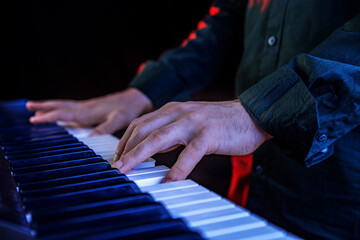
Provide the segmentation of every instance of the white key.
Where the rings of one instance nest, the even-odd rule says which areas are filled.
[[[67,131],[71,134],[78,138],[81,137],[86,137],[90,136],[91,133],[93,129],[89,128],[66,128]],[[60,122],[57,123],[61,126],[64,126],[64,123]]]
[[[129,171],[126,175],[131,178],[131,177],[140,175],[153,173],[160,172],[168,172],[170,169],[167,167],[163,165],[159,165],[161,166],[157,166],[150,168],[140,169],[136,169]]]
[[[252,216],[248,216],[246,217],[245,217],[214,223],[203,225],[199,228],[205,235],[206,237],[210,238],[222,235],[227,234],[243,231],[252,229],[262,227],[267,225],[267,223],[256,218]]]
[[[189,179],[185,180],[179,181],[165,183],[158,185],[143,187],[141,189],[142,191],[147,192],[153,193],[167,191],[177,189],[185,188],[190,187],[197,186],[199,185],[195,182]]]
[[[186,219],[191,227],[196,227],[213,223],[221,222],[244,217],[250,216],[249,212],[245,211],[241,210],[243,209],[232,207],[234,208],[230,208],[222,210],[216,211],[212,211],[205,213],[200,214],[191,216],[188,216]]]
[[[149,158],[143,162],[139,164],[135,167],[133,169],[151,168],[155,167],[155,159]]]
[[[192,205],[196,204],[209,202],[211,201],[220,200],[221,198],[220,196],[214,193],[210,192],[206,192],[199,194],[195,195],[182,197],[170,199],[162,201],[166,207],[167,208],[171,211],[174,208]]]
[[[203,187],[198,185],[198,186],[191,187],[187,188],[176,189],[168,191],[159,192],[151,193],[152,196],[158,201],[163,201],[182,197],[189,196],[197,195],[202,193],[209,192],[209,190]]]
[[[187,217],[199,214],[216,211],[235,208],[235,205],[228,201],[224,199],[220,199],[218,200],[196,204],[171,209],[171,212],[174,217]]]
[[[262,227],[253,229],[226,234],[214,237],[213,239],[220,240],[229,240],[227,239],[236,240],[252,240],[263,239],[261,240],[277,239],[285,237],[286,235],[284,232],[278,231],[275,229],[268,226],[267,226]]]
[[[133,176],[129,177],[129,179],[135,182],[140,188],[145,186],[149,186],[157,184],[160,184],[163,178],[166,176],[167,172],[166,171],[162,171],[160,172],[156,172],[138,175]]]

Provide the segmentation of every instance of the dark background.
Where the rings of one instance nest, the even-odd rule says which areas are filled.
[[[124,89],[135,74],[139,64],[148,59],[157,59],[164,50],[174,47],[179,46],[192,30],[196,28],[198,22],[207,14],[212,0],[196,0],[170,1],[166,0],[150,1],[129,1],[103,0],[69,1],[65,0],[39,1],[26,0],[24,1],[7,1],[3,8],[3,31],[2,35],[5,40],[3,54],[4,61],[1,79],[0,100],[21,98],[34,99],[84,99],[102,95]],[[224,196],[226,195],[230,176],[230,163],[228,157],[220,156],[209,156],[204,158],[190,176],[195,181]],[[230,97],[220,91],[221,87],[214,84],[194,99],[218,100]],[[172,152],[155,156],[159,164],[172,165],[181,149]]]
[[[63,98],[82,99],[105,94],[125,88],[134,75],[139,64],[148,59],[156,59],[165,50],[179,45],[196,26],[198,21],[207,14],[211,1],[207,0],[160,1],[131,1],[99,0],[77,1],[28,1],[8,1],[4,8],[4,26],[2,35],[5,39],[4,49],[5,63],[3,72],[0,99],[24,98],[35,99]]]

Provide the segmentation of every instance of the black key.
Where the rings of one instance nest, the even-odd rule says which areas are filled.
[[[36,189],[54,186],[58,186],[68,184],[86,181],[105,178],[114,176],[121,175],[125,177],[125,175],[122,175],[118,169],[117,169],[111,168],[113,169],[108,169],[100,171],[74,175],[70,176],[54,178],[52,179],[33,181],[26,183],[18,183],[18,187],[23,190],[27,190]]]
[[[114,199],[97,202],[90,203],[63,208],[49,209],[45,209],[37,211],[31,211],[32,221],[41,224],[41,222],[58,221],[71,218],[87,215],[94,214],[126,208],[145,204],[154,202],[153,198],[149,194],[145,193],[137,194]]]
[[[12,142],[5,142],[4,145],[8,146],[12,146],[16,145],[23,144],[37,143],[52,140],[59,139],[64,137],[73,136],[68,133],[64,133],[66,134],[59,134],[46,136],[42,137],[32,138],[28,140]]]
[[[115,176],[110,178],[93,180],[84,182],[69,184],[61,186],[51,187],[42,189],[30,190],[26,190],[20,191],[21,196],[29,198],[34,197],[41,197],[54,195],[62,193],[73,192],[86,189],[92,189],[98,187],[104,186],[108,186],[122,183],[127,182],[127,178],[126,178],[122,176]]]
[[[164,237],[156,238],[158,237],[153,238],[153,240],[203,240],[203,239],[199,233],[188,231],[190,232],[183,233],[179,233],[171,235]]]
[[[111,167],[109,163],[105,161],[101,161],[103,162],[98,162],[87,164],[69,167],[67,167],[45,171],[34,172],[28,173],[18,174],[14,174],[15,181],[18,183],[25,183],[35,181],[57,178],[79,174],[87,173],[104,170],[106,169],[110,169]]]
[[[60,149],[76,147],[85,145],[84,143],[80,142],[73,142],[75,143],[70,143],[60,144],[52,146],[35,148],[29,149],[25,149],[17,151],[9,151],[5,152],[5,154],[7,157],[12,156],[17,156],[25,154],[41,152],[50,151]]]
[[[18,160],[31,158],[40,157],[49,156],[67,153],[83,151],[84,150],[89,150],[89,147],[85,145],[80,145],[82,146],[71,147],[60,149],[51,150],[40,152],[33,153],[29,153],[25,154],[12,156],[13,155],[7,155],[6,158],[8,160]]]
[[[88,235],[83,235],[76,238],[78,240],[96,240],[100,239],[105,240],[119,239],[126,240],[143,240],[154,239],[179,234],[188,233],[189,229],[183,221],[179,219],[170,219],[170,220],[138,225],[139,226],[130,227],[119,229],[113,228],[113,230],[109,230],[104,232],[100,232],[96,234],[92,233],[88,233]]]
[[[86,233],[90,233],[102,228],[106,228],[119,229],[134,226],[171,219],[170,215],[162,205],[158,203],[151,203],[145,205],[123,209],[110,211],[91,215],[72,218],[67,220],[48,223],[39,225],[37,229],[39,236],[47,235],[51,235],[58,239],[75,239],[79,235]]]
[[[9,165],[12,167],[23,167],[36,165],[50,163],[58,162],[63,161],[76,159],[89,157],[93,156],[97,156],[93,150],[89,149],[90,150],[85,150],[77,152],[68,153],[52,155],[53,156],[47,156],[31,158],[26,159],[14,160],[9,160]]]
[[[57,208],[69,206],[78,205],[91,202],[102,201],[108,199],[118,198],[122,196],[126,196],[141,192],[140,190],[134,182],[126,182],[124,183],[110,186],[94,188],[95,189],[81,190],[76,192],[57,194],[57,195],[35,198],[24,198],[23,203],[29,211],[33,210],[45,208]]]
[[[68,133],[65,129],[61,128],[56,128],[58,129],[43,129],[43,131],[38,131],[32,132],[31,130],[27,132],[20,134],[18,134],[14,133],[10,135],[2,135],[1,142],[5,144],[5,145],[11,143],[21,143],[25,142],[32,141],[35,139],[43,138],[55,135],[59,135],[68,134]]]
[[[63,136],[58,138],[50,141],[51,140],[46,140],[35,142],[23,144],[18,145],[4,146],[3,147],[5,153],[15,151],[20,151],[24,150],[33,149],[50,146],[55,146],[59,144],[63,144],[70,143],[79,142],[76,138],[71,135],[65,135]]]
[[[106,161],[104,160],[99,156],[96,156],[94,157],[90,157],[86,158],[76,159],[69,161],[63,161],[59,162],[42,164],[25,167],[18,167],[20,168],[13,167],[11,171],[15,174],[26,173],[37,172],[62,168],[74,166],[87,164],[97,162],[102,162]]]

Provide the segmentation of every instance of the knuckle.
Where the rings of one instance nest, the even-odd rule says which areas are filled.
[[[164,105],[164,107],[171,107],[177,104],[179,102],[171,101],[173,102],[169,102]]]
[[[130,126],[134,128],[138,126],[141,122],[142,121],[138,118],[137,118],[135,119],[134,119],[131,121]]]
[[[205,120],[204,115],[196,111],[193,111],[188,114],[186,116],[187,119],[192,122],[199,122],[203,123],[206,119]]]
[[[143,136],[144,132],[145,132],[144,128],[144,124],[139,124],[134,127],[132,135],[137,136]]]
[[[162,139],[169,133],[169,131],[163,128],[157,130],[151,134],[151,140],[155,142],[159,142],[163,140]]]
[[[172,106],[172,110],[178,112],[180,112],[186,110],[187,106],[186,108],[186,103],[180,102],[174,102]]]

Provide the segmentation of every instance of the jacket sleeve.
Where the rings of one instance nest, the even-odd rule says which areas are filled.
[[[309,53],[300,54],[294,57],[289,64],[269,75],[239,96],[240,101],[263,130],[272,135],[286,147],[295,152],[304,160],[307,167],[322,161],[332,154],[330,150],[333,143],[360,124],[360,13],[356,17],[337,30],[327,39]]]
[[[232,45],[236,42],[237,36],[243,31],[243,19],[246,7],[246,1],[238,1],[226,0],[224,1],[217,1],[211,6],[209,14],[198,24],[197,30],[191,33],[181,46],[165,52],[158,61],[148,61],[142,71],[131,81],[129,86],[137,88],[150,98],[155,108],[158,108],[169,101],[181,101],[188,100],[193,93],[199,90],[218,77],[219,77],[226,61],[232,53]]]

